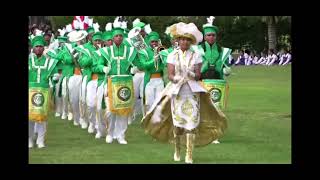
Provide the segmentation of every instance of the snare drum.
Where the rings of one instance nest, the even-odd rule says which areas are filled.
[[[112,75],[112,76],[108,78],[108,87],[107,85],[108,90],[109,108],[111,112],[120,115],[128,115],[132,112],[134,103],[134,94],[133,83],[133,79],[131,75]]]
[[[226,109],[228,95],[229,91],[229,87],[228,83],[224,80],[220,79],[204,79],[202,80],[203,84],[210,94],[211,100],[211,102],[217,106],[221,109]]]
[[[48,88],[36,87],[29,87],[29,120],[32,121],[41,122],[46,121],[48,117],[49,105],[48,100],[49,102],[49,90]]]

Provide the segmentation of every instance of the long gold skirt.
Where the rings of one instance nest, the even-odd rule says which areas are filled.
[[[198,147],[204,146],[209,144],[213,141],[219,138],[224,134],[227,127],[227,119],[222,111],[214,106],[211,102],[210,95],[209,93],[200,93],[200,122],[197,128],[192,131],[195,133],[195,146]],[[141,123],[144,129],[145,129],[145,133],[150,135],[157,140],[161,142],[168,143],[173,143],[174,138],[173,131],[174,128],[172,118],[170,97],[164,92],[161,97],[156,106],[149,111],[143,118]],[[153,119],[153,115],[157,106],[161,108],[161,118],[160,122],[155,123]],[[182,145],[186,143],[186,138],[182,138],[181,141]]]

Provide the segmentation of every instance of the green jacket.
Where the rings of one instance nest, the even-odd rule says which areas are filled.
[[[99,54],[102,56],[95,56],[99,59],[93,64],[92,71],[99,74],[98,79],[100,81],[99,85],[105,78],[105,76],[103,72],[103,68],[106,66],[111,67],[111,69],[108,74],[109,75],[130,75],[130,68],[134,65],[136,64],[137,60],[136,56],[137,52],[133,47],[129,47],[129,46],[122,43],[119,47],[119,49],[114,43],[112,46],[108,47],[101,48],[97,54]],[[119,61],[117,60],[119,57]]]
[[[33,55],[29,57],[28,62],[28,67],[29,71],[28,75],[29,75],[28,81],[29,83],[29,87],[41,87],[48,88],[49,86],[49,79],[53,73],[56,67],[56,65],[58,62],[58,60],[54,59],[44,55],[39,58],[36,57],[36,55]]]
[[[211,46],[206,42],[204,44],[200,45],[197,46],[199,51],[202,52],[204,52],[203,57],[203,61],[201,71],[201,73],[206,73],[209,69],[210,66],[214,66],[214,69],[218,75],[219,79],[224,79],[223,69],[225,65],[229,66],[228,61],[227,62],[225,56],[222,57],[222,54],[223,48],[216,43]],[[227,56],[230,54],[230,51],[229,54]]]
[[[158,62],[159,62],[157,70],[156,67],[154,57],[154,50],[151,48],[149,47],[145,49],[147,51],[141,50],[138,52],[138,56],[137,67],[145,72],[144,79],[144,91],[147,84],[150,80],[152,74],[157,73],[161,73],[162,77],[165,64],[161,61],[160,57],[159,56]]]
[[[91,70],[93,63],[92,51],[94,51],[96,50],[94,46],[89,46],[87,45],[86,47],[81,45],[79,47],[78,45],[75,49],[79,54],[79,64],[82,70],[83,79],[86,75],[87,77],[87,83],[91,80],[92,70]]]
[[[69,77],[73,75],[74,71],[74,67],[73,58],[68,48],[67,49],[67,45],[65,45],[58,53],[56,58],[62,62],[62,73],[63,77]]]

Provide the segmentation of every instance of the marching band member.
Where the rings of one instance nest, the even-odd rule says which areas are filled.
[[[46,133],[48,116],[50,96],[49,91],[49,79],[58,61],[56,59],[50,58],[44,55],[43,54],[45,42],[43,36],[42,36],[37,36],[32,39],[32,45],[34,53],[30,56],[28,61],[29,69],[29,116],[29,148],[32,148],[34,146],[34,142],[33,138],[35,133],[37,133],[37,138],[36,143],[38,146],[38,148],[45,148],[45,137]]]
[[[131,116],[134,103],[133,94],[133,85],[132,76],[130,72],[130,67],[132,67],[134,61],[137,53],[135,49],[123,43],[124,30],[121,28],[121,24],[118,20],[119,18],[117,17],[113,24],[113,29],[112,33],[113,39],[113,45],[108,47],[101,48],[100,52],[101,56],[99,59],[98,64],[95,68],[96,71],[103,72],[108,75],[108,80],[107,89],[108,87],[107,96],[105,99],[107,109],[106,110],[106,117],[108,125],[106,140],[107,143],[112,143],[113,139],[117,139],[120,144],[127,144],[125,137],[125,133],[127,129],[128,125],[128,120]]]
[[[152,105],[155,99],[159,96],[161,92],[164,88],[163,74],[164,64],[160,58],[159,52],[161,47],[160,43],[159,45],[160,37],[158,33],[153,31],[153,32],[149,33],[146,38],[146,42],[148,46],[146,49],[140,50],[138,55],[139,61],[138,68],[144,71],[145,72],[144,79],[144,86],[143,90],[144,96],[143,101],[145,106],[145,110],[148,111]]]
[[[81,70],[81,66],[78,61],[84,56],[81,50],[80,52],[79,50],[85,42],[85,38],[87,34],[87,32],[82,30],[77,31],[77,30],[74,31],[68,34],[70,43],[75,43],[75,47],[73,47],[69,44],[65,45],[68,47],[69,51],[68,50],[71,59],[74,65],[74,72],[72,76],[70,76],[68,84],[69,91],[70,103],[72,107],[73,113],[73,119],[74,119],[73,123],[76,127],[80,125],[80,110],[79,101],[82,78],[83,74],[86,75],[86,69]]]
[[[211,88],[215,82],[216,79],[220,80],[224,80],[224,75],[228,76],[231,72],[231,68],[229,67],[228,58],[231,53],[231,49],[221,47],[216,41],[216,37],[219,30],[218,27],[213,25],[214,16],[212,16],[206,20],[208,20],[207,24],[203,25],[204,36],[205,42],[200,46],[203,50],[199,52],[204,52],[204,54],[202,53],[204,61],[201,70],[203,82],[207,89],[213,95],[216,93],[215,88]],[[214,99],[216,97],[212,96],[212,100],[215,104],[219,104],[218,107],[222,107],[222,103]],[[216,140],[211,143],[218,144],[220,141]],[[219,98],[220,101],[223,101],[223,98]]]
[[[143,105],[143,101],[142,101],[144,93],[143,92],[143,88],[144,86],[143,81],[145,73],[138,68],[137,67],[133,67],[131,73],[134,74],[133,79],[134,87],[135,103],[133,117],[129,119],[128,123],[130,124],[137,118],[139,114],[144,114],[145,112],[144,106]],[[138,18],[134,20],[132,24],[133,25],[133,29],[135,28],[139,28],[140,30],[139,34],[146,40],[146,36],[152,31],[149,23],[147,26],[144,22],[141,22],[139,18]],[[132,42],[127,37],[125,43],[131,46],[133,46]]]
[[[94,131],[94,125],[89,126],[89,129],[88,125],[91,121],[95,122],[95,119],[94,112],[90,111],[90,109],[87,104],[87,85],[88,83],[91,79],[91,73],[92,59],[91,52],[89,51],[94,51],[96,50],[92,37],[95,32],[94,28],[90,26],[86,31],[87,33],[86,39],[89,41],[84,44],[76,47],[75,49],[79,54],[79,64],[82,69],[82,74],[81,85],[79,93],[79,106],[80,118],[79,122],[81,126],[82,129],[86,129],[88,128],[88,133],[93,133]],[[90,118],[89,119],[89,114],[90,114]],[[90,120],[91,117],[92,120]]]
[[[90,133],[94,133],[97,119],[96,121],[96,100],[97,96],[98,80],[98,76],[97,74],[92,72],[93,64],[94,66],[95,57],[94,52],[98,50],[102,47],[102,34],[99,30],[99,26],[98,23],[94,23],[96,24],[93,24],[95,33],[92,36],[93,46],[84,50],[86,51],[86,58],[81,59],[80,61],[80,65],[87,68],[88,72],[87,74],[86,83],[82,84],[86,89],[85,98],[87,107],[86,112],[87,113],[86,117],[87,117],[89,121],[89,125],[88,132]],[[101,138],[103,134],[99,131],[97,131],[95,138]]]
[[[191,44],[195,45],[202,41],[202,34],[193,23],[187,24],[179,22],[176,26],[176,31],[175,35],[179,40],[179,50],[174,50],[167,58],[169,78],[171,82],[164,89],[151,108],[143,118],[142,123],[147,133],[160,141],[169,142],[174,142],[175,146],[174,161],[180,161],[180,144],[186,143],[186,152],[185,163],[193,163],[192,153],[194,145],[203,146],[208,144],[222,135],[226,125],[226,119],[223,113],[210,102],[210,94],[202,87],[198,81],[200,77],[201,73],[202,58],[200,54],[190,48]],[[182,136],[186,135],[186,142]],[[214,128],[208,128],[209,126]]]
[[[57,71],[54,74],[52,79],[54,84],[54,95],[53,93],[55,100],[55,117],[60,117],[62,113],[62,100],[61,93],[62,77],[62,73],[63,65],[61,61],[59,61],[56,66]],[[58,36],[58,47],[55,49],[50,49],[47,54],[50,58],[57,59],[57,56],[62,49],[64,45],[67,41],[67,37],[65,36],[64,36],[66,32],[63,28],[63,30],[57,30],[60,31],[60,36]]]
[[[96,123],[95,127],[97,132],[96,137],[97,138],[101,138],[99,137],[105,136],[107,123],[105,118],[106,102],[104,96],[105,98],[107,87],[106,76],[104,72],[103,71],[99,71],[99,68],[95,68],[98,66],[98,61],[101,57],[100,49],[93,52],[94,56],[95,57],[93,62],[92,69],[93,74],[97,76],[98,77],[97,81],[96,104]],[[108,47],[112,45],[112,23],[107,23],[105,29],[106,30],[102,35],[102,39],[103,39],[106,46],[103,47]]]
[[[68,118],[68,120],[72,120],[72,111],[69,96],[69,91],[68,84],[70,76],[72,76],[74,71],[74,65],[70,51],[72,50],[72,46],[74,46],[74,44],[66,43],[65,44],[62,48],[61,51],[59,51],[57,55],[57,59],[62,62],[62,86],[61,94],[62,96],[62,114],[61,119],[65,119]],[[72,29],[71,24],[70,24],[66,26],[66,30],[68,34],[72,31]]]

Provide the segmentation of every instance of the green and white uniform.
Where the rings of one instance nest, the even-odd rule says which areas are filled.
[[[131,75],[130,70],[132,63],[135,63],[136,54],[137,54],[136,50],[132,47],[127,46],[122,42],[118,48],[114,43],[112,46],[100,49],[100,53],[101,55],[96,65],[92,70],[99,73],[105,72],[108,76],[115,75]],[[119,142],[123,144],[126,144],[125,137],[125,133],[127,129],[128,124],[128,120],[132,116],[121,116],[114,113],[110,112],[109,105],[109,98],[113,98],[108,96],[104,99],[107,105],[106,113],[107,119],[108,124],[107,135],[106,139],[112,140],[117,138]],[[123,36],[123,30],[120,28],[113,28],[113,36],[120,34]],[[102,92],[98,91],[98,96],[100,99]]]
[[[36,90],[40,92],[34,94],[30,98],[30,91],[29,92],[29,97],[31,102],[29,102],[29,148],[33,147],[33,138],[36,132],[37,134],[37,138],[36,143],[39,148],[45,147],[44,143],[47,125],[47,121],[46,117],[48,116],[50,96],[49,93],[49,80],[58,62],[57,60],[44,55],[38,58],[35,54],[31,54],[28,61],[29,76],[28,80],[29,84],[29,90]],[[32,41],[32,47],[39,46],[44,46],[44,40],[43,36],[35,36]],[[34,115],[31,111],[35,108],[40,108],[38,107],[42,107],[42,112],[43,116]]]
[[[143,84],[143,92],[144,96],[143,101],[146,108],[145,110],[148,111],[152,105],[157,96],[159,96],[161,92],[164,88],[163,74],[164,64],[160,58],[160,56],[156,57],[156,60],[155,58],[154,49],[153,49],[149,46],[144,50],[140,50],[138,54],[139,62],[137,67],[145,72]],[[146,41],[148,45],[149,45],[151,41],[159,41],[160,38],[158,33],[154,32],[152,32],[147,36]]]

